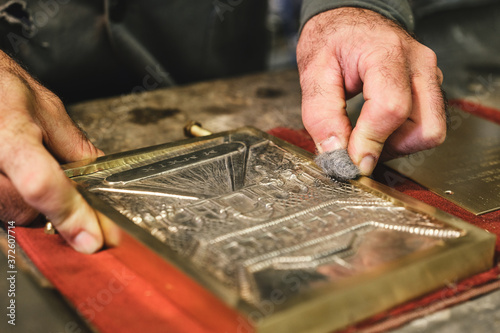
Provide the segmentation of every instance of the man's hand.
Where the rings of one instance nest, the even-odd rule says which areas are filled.
[[[381,154],[383,158],[395,157],[434,147],[444,142],[446,131],[446,120],[444,99],[440,88],[443,78],[433,51],[419,43],[394,22],[372,11],[356,8],[340,8],[319,14],[308,21],[301,34],[297,49],[297,56],[302,92],[302,113],[304,125],[316,143],[319,152],[347,148],[352,161],[359,167],[362,174],[367,175],[371,174]],[[353,130],[346,113],[346,100],[360,93],[364,94],[365,102],[356,126]]]
[[[103,238],[99,223],[100,216],[88,205],[65,175],[56,160],[66,162],[99,156],[103,153],[96,149],[73,123],[67,114],[63,105],[59,98],[35,81],[19,66],[0,50],[0,219],[4,221],[13,220],[20,224],[26,224],[32,221],[39,212],[45,215],[73,248],[84,253],[92,253],[102,247]]]

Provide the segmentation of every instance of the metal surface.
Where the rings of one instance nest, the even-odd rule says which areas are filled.
[[[253,126],[265,131],[280,126],[299,129],[304,127],[301,120],[301,93],[297,71],[293,70],[260,73],[236,78],[215,80],[171,88],[157,90],[76,104],[68,108],[68,112],[78,125],[87,132],[89,137],[94,144],[108,154],[185,139],[183,128],[187,121],[194,119],[202,124],[204,128],[214,132],[219,132],[245,126]]]
[[[428,188],[432,191],[477,215],[482,214],[500,209],[500,126],[496,124],[471,115],[457,109],[451,109],[451,123],[445,143],[437,148],[385,163],[390,167]]]
[[[431,332],[440,333],[469,333],[473,332],[494,333],[499,333],[500,313],[498,306],[500,303],[500,290],[497,290],[486,295],[481,298],[473,298],[467,302],[462,303],[453,308],[448,308],[431,314],[426,317],[417,319],[411,322],[407,325],[395,331],[391,331],[391,333],[427,333]]]
[[[56,232],[56,230],[53,225],[52,222],[48,222],[45,224],[44,233],[47,234],[55,234]]]
[[[202,127],[201,123],[194,121],[189,121],[184,127],[184,133],[186,137],[199,137],[211,135],[213,134],[212,132]]]
[[[226,303],[240,312],[261,332],[323,332],[342,327],[441,286],[448,281],[462,278],[486,269],[492,265],[494,236],[471,226],[365,178],[355,183],[338,183],[325,178],[311,160],[311,155],[257,130],[247,128],[139,152],[109,156],[86,165],[67,167],[67,175],[81,175],[72,178],[100,199],[93,202],[95,206],[114,218],[116,222],[210,290]],[[182,168],[174,167],[182,162]]]
[[[233,142],[227,143],[174,157],[150,164],[113,174],[107,177],[103,182],[108,185],[125,185],[132,182],[135,182],[156,176],[164,175],[168,173],[172,173],[190,167],[194,167],[205,164],[210,163],[222,158],[231,158],[243,154],[246,150],[244,143]]]

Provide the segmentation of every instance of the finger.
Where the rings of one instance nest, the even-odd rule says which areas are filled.
[[[414,108],[412,112],[412,116],[388,138],[385,149],[390,153],[389,155],[394,157],[411,154],[419,151],[433,148],[443,143],[446,136],[446,121],[444,100],[441,89],[436,85],[433,87],[429,87],[428,83],[416,83],[415,87],[426,85],[425,87],[417,88],[419,92],[414,94]]]
[[[327,59],[321,59],[321,56],[300,72],[300,79],[302,90],[302,117],[304,125],[316,144],[317,148],[320,153],[334,150],[347,148],[348,143],[352,128],[346,113],[346,100],[343,75],[339,65],[335,60]]]
[[[24,201],[10,181],[4,174],[0,174],[0,220],[5,221],[15,221],[20,225],[24,225],[33,221],[39,213],[27,204]]]
[[[102,247],[103,239],[96,214],[77,191],[63,172],[58,164],[45,149],[41,144],[36,141],[38,127],[34,125],[25,127],[23,141],[19,139],[2,152],[12,158],[0,160],[0,167],[9,178],[12,183],[27,204],[44,214],[54,225],[64,239],[79,252],[92,253]]]
[[[405,155],[435,147],[441,144],[444,140],[446,136],[446,121],[445,100],[441,89],[442,73],[436,66],[436,60],[431,56],[427,56],[428,60],[418,62],[426,64],[420,66],[422,72],[416,72],[412,77],[412,86],[413,106],[411,114],[408,120],[387,139],[386,149],[394,155]]]
[[[60,162],[64,163],[76,161],[84,159],[94,159],[105,154],[98,149],[90,142],[86,136],[75,124],[68,115],[64,106],[58,97],[46,90],[39,92],[37,99],[37,104],[38,111],[35,120],[43,132],[43,140],[47,148]]]
[[[442,71],[441,69],[437,67],[437,76],[439,84],[439,86],[442,86],[444,80],[444,76]]]
[[[364,83],[363,91],[365,100],[361,113],[350,139],[348,150],[352,160],[359,168],[363,176],[371,174],[379,158],[386,140],[395,130],[403,124],[410,114],[412,106],[412,99],[409,70],[402,52],[385,53],[380,51],[376,56],[366,59],[360,69],[360,76]]]
[[[99,149],[95,147],[82,131],[75,126],[69,117],[63,117],[65,118],[58,127],[47,126],[44,130],[45,134],[43,140],[48,150],[56,157],[59,162],[64,163],[72,162],[87,159],[96,159],[97,157],[104,156],[104,153]]]
[[[119,245],[121,241],[122,237],[122,233],[120,228],[110,219],[106,216],[98,211],[96,213],[102,232],[104,241],[104,245],[109,248],[115,247]]]

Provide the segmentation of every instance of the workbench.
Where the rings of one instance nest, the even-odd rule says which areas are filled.
[[[70,115],[96,145],[108,154],[184,139],[183,126],[190,120],[199,121],[206,128],[214,132],[229,130],[244,126],[253,126],[265,131],[278,127],[286,127],[296,129],[302,129],[300,106],[300,86],[296,70],[260,73],[236,78],[223,79],[172,88],[91,101],[69,106],[68,111]],[[64,302],[55,290],[39,287],[22,273],[18,281],[18,326],[12,331],[12,327],[5,327],[5,321],[0,321],[0,332],[85,332],[89,330],[84,324]],[[500,290],[484,296],[415,320],[394,331],[398,333],[423,332],[496,332],[500,321]],[[359,97],[348,105],[354,114],[360,108],[362,101]],[[6,282],[4,278],[0,282],[0,290],[6,288]]]

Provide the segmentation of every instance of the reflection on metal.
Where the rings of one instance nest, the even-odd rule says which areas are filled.
[[[203,195],[195,196],[178,192],[176,193],[172,190],[165,192],[160,189],[156,189],[152,191],[146,188],[142,189],[143,188],[118,188],[100,187],[90,189],[91,192],[97,192],[101,191],[106,192],[122,193],[126,194],[146,196],[165,197],[178,198],[186,200],[198,200],[203,198]]]
[[[44,230],[45,235],[46,234],[55,234],[56,232],[56,230],[53,225],[52,222],[46,222]]]
[[[186,137],[199,137],[208,136],[213,134],[212,132],[202,127],[201,123],[194,121],[189,121],[184,127],[184,133]]]
[[[176,146],[171,144],[151,151],[114,156],[123,162],[109,163],[115,167],[72,178],[98,197],[96,206],[114,218],[116,222],[210,290],[222,300],[247,318],[257,332],[275,332],[330,331],[352,323],[452,281],[486,269],[492,264],[494,237],[430,207],[383,187],[366,177],[351,183],[336,182],[326,178],[312,161],[311,155],[257,130],[246,128],[234,132],[222,133]],[[89,165],[67,170],[68,174],[80,175],[93,168]],[[94,165],[103,165],[98,159]]]
[[[119,184],[123,185],[148,178],[178,171],[188,167],[192,167],[199,164],[209,163],[215,159],[220,159],[227,156],[238,155],[245,151],[245,146],[240,143],[229,143],[220,145],[178,156],[129,170],[120,172],[107,177],[105,180],[105,184],[112,185]]]
[[[451,109],[451,122],[446,141],[437,148],[394,160],[386,163],[389,167],[410,178],[448,200],[477,215],[494,211],[500,209],[500,126],[496,124],[471,115],[457,109]]]

